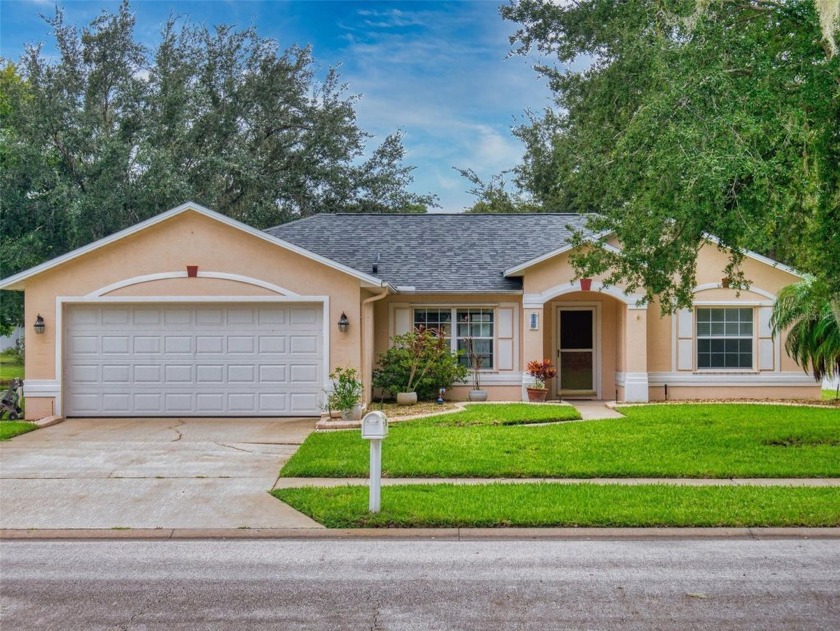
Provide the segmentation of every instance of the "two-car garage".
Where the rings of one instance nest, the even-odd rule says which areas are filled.
[[[318,414],[324,382],[325,329],[322,303],[293,302],[227,303],[116,303],[111,304],[89,303],[64,305],[62,382],[64,416],[297,416]]]

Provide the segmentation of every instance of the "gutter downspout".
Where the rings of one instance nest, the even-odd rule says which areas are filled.
[[[361,355],[361,369],[363,378],[367,379],[366,353],[365,338],[366,323],[365,318],[365,307],[371,303],[383,299],[391,293],[389,285],[386,285],[383,292],[365,299],[361,303],[361,322],[360,341],[362,354]],[[365,390],[363,404],[367,406],[369,395],[372,394],[372,384],[369,383]]]

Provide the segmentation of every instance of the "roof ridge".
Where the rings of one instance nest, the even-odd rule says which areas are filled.
[[[462,212],[440,213],[369,213],[335,212],[337,213],[324,212],[291,221],[274,227],[276,227],[304,221],[321,217],[337,216],[358,217],[404,217],[419,218],[442,217],[463,217],[467,218],[484,217],[529,217],[552,216],[566,216],[585,217],[594,213],[560,212],[507,213],[468,213]]]

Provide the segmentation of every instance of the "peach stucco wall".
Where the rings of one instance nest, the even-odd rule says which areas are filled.
[[[566,301],[586,300],[617,305],[610,324],[608,311],[602,311],[602,346],[612,339],[614,370],[625,373],[669,373],[675,370],[675,316],[662,315],[659,304],[655,301],[645,310],[632,309],[620,301],[595,290],[561,295],[544,304],[542,309],[531,307],[525,309],[525,319],[529,313],[537,313],[546,326],[540,333],[523,330],[523,347],[526,358],[557,353],[552,331],[556,327],[554,307]],[[772,302],[772,298],[781,288],[799,280],[795,274],[748,257],[742,262],[742,268],[754,291],[725,289],[720,286],[728,256],[710,242],[701,248],[698,257],[696,283],[703,289],[695,294],[695,300],[721,304],[747,304],[764,308]],[[523,273],[524,294],[529,295],[543,294],[573,281],[575,274],[569,262],[570,253],[564,253],[535,265]],[[781,363],[770,370],[757,368],[754,372],[801,379],[802,369],[782,350],[787,335],[773,341],[774,354],[781,348]],[[819,396],[819,386],[815,383],[813,387],[791,385],[780,387],[763,386],[763,390],[787,397]],[[616,391],[621,399],[625,389],[609,383],[607,358],[602,357],[602,397]],[[733,386],[717,392],[722,396],[752,396],[756,390],[750,386],[738,387]],[[697,396],[707,396],[714,388],[703,388],[699,386],[681,387],[681,393],[696,391]],[[664,387],[650,385],[651,399],[664,399]],[[756,310],[756,328],[760,316]],[[609,326],[613,327],[612,335],[608,331]],[[596,285],[601,278],[594,278]]]
[[[360,326],[360,281],[354,277],[196,212],[188,211],[26,280],[25,297],[26,322],[33,322],[38,312],[45,317],[47,327],[44,335],[27,335],[26,377],[33,380],[51,380],[56,378],[56,296],[79,297],[126,279],[155,273],[184,272],[187,265],[199,265],[199,271],[235,274],[264,281],[301,295],[328,296],[330,336],[329,362],[331,370],[337,366],[361,367]],[[210,278],[177,278],[141,283],[110,292],[108,296],[257,296],[278,295],[264,288],[236,281]],[[38,415],[51,405],[48,399],[32,399],[27,402],[28,415]],[[349,332],[341,335],[334,326],[344,311],[352,323]]]

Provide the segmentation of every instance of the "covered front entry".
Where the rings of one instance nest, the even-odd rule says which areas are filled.
[[[647,307],[640,304],[638,296],[628,296],[593,280],[591,290],[583,290],[576,281],[552,287],[538,294],[526,294],[524,301],[525,318],[530,324],[523,334],[526,363],[535,358],[551,358],[557,369],[557,375],[548,386],[553,399],[588,399],[630,401],[645,401],[649,400],[647,356]],[[529,384],[527,374],[523,383]]]
[[[64,415],[72,417],[155,416],[301,416],[318,414],[324,375],[324,345],[323,305],[319,303],[146,303],[120,304],[72,304],[65,307],[63,374]]]

